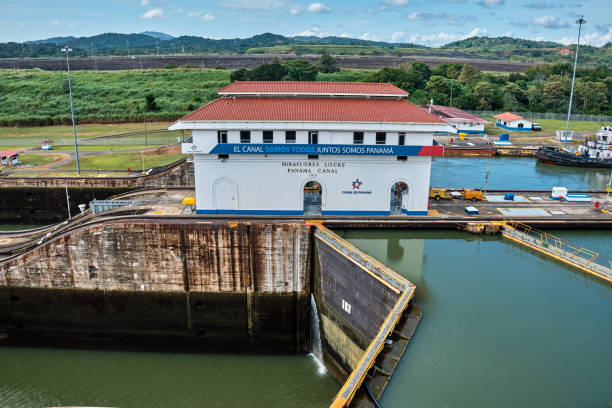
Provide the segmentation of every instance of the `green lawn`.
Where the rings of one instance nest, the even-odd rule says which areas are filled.
[[[119,153],[101,154],[80,158],[80,168],[86,170],[126,170],[129,168],[134,171],[142,170],[143,166],[143,160],[140,152],[131,152],[127,153]],[[177,161],[185,156],[181,154],[158,154],[149,152],[145,152],[144,157],[144,168],[147,169],[152,167],[166,165]],[[76,169],[76,163],[73,162],[57,170],[66,170],[70,171]]]
[[[523,132],[509,131],[495,126],[495,118],[483,118],[492,122],[491,124],[485,125],[485,133],[492,135],[497,135],[503,132],[513,134],[531,134],[536,135],[542,133],[555,133],[556,130],[564,130],[566,126],[566,122],[561,120],[535,119],[533,121],[539,124],[542,128],[542,132]],[[606,123],[603,122],[574,121],[570,122],[570,130],[575,131],[590,131],[595,132]]]
[[[35,154],[27,154],[27,153],[19,155],[19,160],[24,164],[22,165],[27,165],[40,166],[48,164],[60,159],[67,155],[62,155],[49,153],[45,153]]]

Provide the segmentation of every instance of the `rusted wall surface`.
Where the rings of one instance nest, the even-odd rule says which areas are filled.
[[[159,173],[146,176],[122,177],[110,177],[106,178],[94,177],[48,177],[29,177],[25,178],[9,177],[0,178],[0,187],[31,187],[48,188],[55,187],[104,188],[130,188],[153,187],[194,187],[194,175],[193,164],[184,160],[179,163]]]
[[[301,224],[239,224],[232,228],[225,224],[197,223],[194,218],[193,223],[169,222],[114,222],[77,230],[61,236],[18,258],[0,265],[0,285],[32,287],[150,291],[233,292],[255,291],[260,292],[288,293],[308,291],[308,257],[310,245],[309,229]]]
[[[232,351],[257,351],[292,353],[308,351],[310,274],[310,229],[302,224],[239,224],[232,228],[227,224],[199,223],[195,222],[147,222],[109,223],[67,233],[16,259],[0,264],[0,330],[7,330],[13,338],[21,336],[46,338],[77,337],[96,342],[101,338],[114,341],[130,338],[156,342],[171,339],[184,346],[190,345],[197,349]]]
[[[315,237],[316,262],[314,291],[321,319],[321,336],[324,354],[324,362],[340,380],[344,381],[352,370],[367,347],[374,338],[399,297],[397,293],[367,272],[358,264]]]

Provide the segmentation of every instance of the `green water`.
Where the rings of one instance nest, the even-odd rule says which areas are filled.
[[[532,252],[494,237],[485,239],[459,232],[391,231],[349,231],[344,236],[417,284],[417,299],[423,310],[423,319],[382,399],[382,407],[608,407],[612,397],[612,288]],[[575,242],[580,241],[583,245],[599,243],[603,246],[594,250],[612,252],[612,232],[562,232]]]
[[[323,407],[329,405],[340,386],[328,373],[320,374],[316,361],[310,356],[252,356],[91,351],[52,349],[12,348],[0,348],[0,408],[60,406],[70,405],[81,406],[131,407]]]
[[[431,172],[431,186],[483,188],[487,166],[489,161],[489,175],[487,189],[528,190],[550,190],[554,186],[564,186],[571,190],[603,190],[610,179],[611,169],[567,167],[541,163],[533,158],[499,158],[473,157],[469,158],[450,157],[446,158],[436,158],[432,165]]]

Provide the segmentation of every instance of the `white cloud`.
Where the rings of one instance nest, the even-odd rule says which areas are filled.
[[[505,33],[504,36],[505,37],[512,37],[513,35],[513,33],[509,31]]]
[[[201,15],[201,13],[200,12],[190,11],[188,12],[187,13],[187,17],[197,17]]]
[[[331,12],[331,9],[325,5],[321,3],[312,3],[307,7],[307,11],[311,12],[312,13],[327,13]]]
[[[297,33],[289,35],[289,37],[300,36],[308,36],[323,37],[336,36],[346,38],[352,38],[351,34],[345,33],[338,34],[322,31],[321,27],[315,26],[310,29]]]
[[[487,33],[487,29],[475,28],[468,33],[464,34],[459,34],[442,32],[435,34],[415,34],[408,37],[408,42],[420,44],[430,46],[439,46],[451,42],[469,38],[474,36],[483,35]]]
[[[443,13],[433,13],[425,11],[419,11],[409,14],[407,17],[408,20],[416,21],[421,20],[430,20],[443,18],[447,17],[447,15]]]
[[[150,4],[150,0],[141,0],[140,5],[143,6],[149,6]]]
[[[293,15],[297,15],[301,13],[303,8],[302,6],[289,0],[256,0],[258,1],[250,0],[223,0],[219,2],[219,6],[237,10],[244,10],[266,12],[274,12],[287,13]]]
[[[608,42],[612,42],[612,27],[602,34],[595,32],[584,35],[581,39],[581,44],[586,44],[600,47],[604,45]],[[557,41],[565,45],[576,44],[577,38],[575,37],[564,37]]]
[[[401,6],[405,6],[409,4],[410,0],[383,0],[383,5],[388,6],[396,6],[394,7]]]
[[[207,13],[202,16],[203,21],[204,20],[207,21],[211,21],[215,20],[216,17],[215,16],[208,13]]]
[[[25,25],[26,24],[22,21],[21,21],[17,24],[21,27],[24,27]]]
[[[543,17],[536,18],[532,20],[532,24],[551,29],[557,29],[561,28],[568,27],[567,21],[562,20],[558,18],[551,16],[541,16]]]
[[[58,20],[54,20],[52,23],[52,25],[57,26],[59,26],[63,24],[62,22]]]
[[[140,18],[147,19],[164,18],[165,16],[163,9],[159,8],[155,8],[148,11],[140,16]]]
[[[505,0],[481,0],[479,3],[484,6],[488,6],[501,5],[503,4]]]
[[[395,43],[398,42],[404,42],[404,40],[406,37],[406,33],[403,31],[400,31],[392,33],[391,37],[391,41]]]
[[[376,41],[380,41],[380,38],[377,36],[367,32],[363,32],[358,38],[362,40]]]

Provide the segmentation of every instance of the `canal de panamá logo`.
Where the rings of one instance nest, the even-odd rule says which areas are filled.
[[[362,187],[365,183],[358,178],[355,179],[355,180],[351,182],[352,188],[353,189],[347,190],[343,190],[341,193],[344,195],[365,195],[372,194],[372,190],[362,190]]]
[[[191,150],[195,151],[198,150],[197,144],[196,146],[194,143],[191,147]]]

